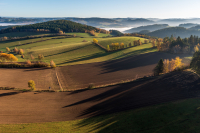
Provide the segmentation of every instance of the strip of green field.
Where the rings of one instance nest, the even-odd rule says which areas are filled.
[[[6,41],[0,42],[0,51],[6,52],[6,47],[10,47],[8,48],[13,49],[16,47],[19,49],[24,49],[24,59],[22,59],[20,55],[15,55],[18,57],[19,61],[25,61],[29,59],[30,61],[30,55],[32,54],[35,58],[36,61],[37,59],[38,54],[43,54],[45,58],[44,59],[43,61],[48,62],[52,60],[58,65],[62,66],[63,65],[69,65],[80,64],[98,62],[119,59],[125,57],[157,51],[157,50],[152,48],[151,44],[146,44],[139,46],[129,48],[118,51],[111,52],[107,52],[96,45],[92,43],[93,37],[83,38],[78,37],[74,38],[64,38],[58,39],[59,38],[54,37],[44,37],[43,40],[47,39],[51,39],[51,40],[33,43],[36,41],[42,40],[40,39],[42,38],[28,39],[27,39],[19,41]],[[136,37],[112,37],[110,38],[98,38],[99,42],[103,42],[103,43],[107,44],[111,42],[116,42],[120,40],[124,42],[128,42],[136,39],[137,40],[140,38]],[[19,46],[16,45],[22,44],[26,44]],[[84,43],[83,40],[87,40]],[[31,44],[27,44],[24,43],[29,43]],[[57,39],[53,39],[51,38],[55,38]]]
[[[12,33],[8,33],[0,34],[0,37],[5,37],[3,36],[10,37],[19,37],[32,36],[45,35],[52,34],[50,33],[46,33],[32,32],[10,32]]]
[[[113,36],[111,34],[97,33],[95,34],[98,36],[92,36],[88,33],[82,33],[75,32],[71,33],[66,33],[64,34],[71,35],[75,35],[81,37],[91,37],[89,38],[94,37],[94,38],[97,37],[102,37]]]
[[[103,133],[108,132],[123,133],[121,132],[130,133],[134,133],[132,132],[139,133],[137,132],[144,133],[149,133],[153,132],[160,133],[167,133],[165,132],[172,133],[183,132],[192,133],[190,132],[196,133],[200,132],[200,98],[193,98],[195,99],[190,99],[174,102],[164,104],[160,105],[143,108],[124,112],[113,114],[96,117],[85,119],[71,121],[59,122],[38,123],[24,124],[4,124],[0,125],[0,132],[4,133],[11,132],[18,132],[22,133],[31,132],[38,132],[42,133],[46,132],[51,133],[57,132],[90,133],[94,132]]]
[[[143,44],[145,39],[146,41],[146,39],[138,37],[128,37],[124,36],[126,37],[119,37],[115,38],[117,37],[107,40],[103,40],[98,42],[98,43],[106,48],[107,48],[107,45],[111,45],[113,43],[120,43],[118,44],[123,43],[124,43],[126,48],[128,44],[131,43],[133,47],[133,41],[138,40],[140,39]]]

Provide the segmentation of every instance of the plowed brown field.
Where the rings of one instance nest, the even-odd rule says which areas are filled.
[[[144,80],[141,80],[129,83],[108,87],[98,89],[77,91],[71,92],[44,92],[40,93],[36,92],[24,92],[24,93],[15,91],[3,90],[0,91],[0,123],[22,123],[41,122],[62,121],[71,120],[90,117],[105,114],[111,113],[153,105],[160,104],[165,102],[174,101],[187,98],[195,97],[199,96],[200,81],[199,77],[195,74],[187,71],[181,72],[173,72],[162,76]]]
[[[161,58],[164,59],[169,59],[174,58],[178,56],[183,59],[184,64],[189,66],[190,60],[186,59],[184,59],[185,55],[181,55],[171,54],[159,52],[154,52],[156,53],[152,53],[142,54],[137,56],[133,56],[116,60],[97,63],[86,64],[80,65],[66,66],[57,68],[58,76],[61,82],[61,84],[64,89],[71,90],[80,88],[84,88],[88,87],[89,84],[92,83],[96,86],[108,84],[117,82],[121,82],[123,80],[128,80],[146,76],[151,75],[154,73],[152,71],[157,64],[157,63]]]

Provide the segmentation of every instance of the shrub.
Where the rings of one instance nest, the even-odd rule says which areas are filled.
[[[94,89],[94,87],[95,87],[93,83],[90,83],[88,87],[88,89]]]
[[[98,40],[94,38],[93,41],[93,42],[97,44],[98,42]]]
[[[39,53],[38,58],[40,60],[44,59],[44,57],[41,53],[40,55]]]
[[[15,47],[13,50],[15,53],[18,53],[19,50]]]
[[[35,82],[33,80],[29,80],[31,81],[28,81],[28,87],[29,87],[33,90],[37,89],[35,87]]]
[[[50,62],[50,66],[53,68],[57,67],[56,66],[56,65],[52,59]]]
[[[31,60],[34,60],[35,59],[33,55],[31,53]]]
[[[26,63],[28,66],[32,66],[30,65],[32,64],[30,60],[27,60]]]
[[[23,55],[24,52],[23,49],[19,49],[18,54]]]
[[[6,51],[9,52],[10,52],[10,50],[7,46],[6,48]]]

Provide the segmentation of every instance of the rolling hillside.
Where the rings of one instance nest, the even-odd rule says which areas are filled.
[[[164,37],[168,36],[168,37],[172,35],[174,35],[176,37],[180,36],[181,38],[190,37],[192,35],[200,36],[200,31],[187,29],[183,27],[169,27],[171,28],[167,28],[159,30],[157,30],[146,34],[150,36],[165,38]]]
[[[129,30],[123,31],[126,33],[137,33],[144,30],[147,30],[151,32],[157,30],[166,28],[170,25],[166,24],[155,24],[153,25],[142,26],[135,28],[133,28]]]

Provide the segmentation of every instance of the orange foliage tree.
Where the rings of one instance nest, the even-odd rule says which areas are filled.
[[[0,53],[0,60],[13,61],[18,61],[18,58],[16,57],[12,54]]]

